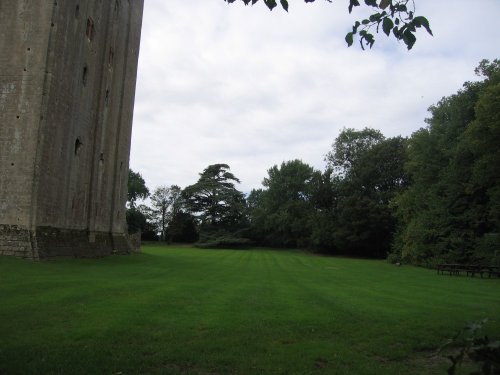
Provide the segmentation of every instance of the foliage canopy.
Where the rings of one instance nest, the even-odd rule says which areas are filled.
[[[423,28],[431,35],[433,35],[428,18],[416,15],[416,9],[415,0],[365,0],[361,3],[360,0],[349,0],[348,10],[350,14],[353,8],[363,6],[370,7],[374,12],[367,18],[355,22],[351,31],[346,34],[345,40],[349,47],[354,43],[354,38],[358,35],[361,48],[363,49],[367,46],[372,47],[375,42],[375,37],[372,30],[375,29],[375,33],[379,33],[380,27],[388,37],[392,35],[396,40],[401,41],[407,46],[408,50],[412,49],[417,40],[416,35],[417,29]],[[263,0],[266,6],[271,10],[278,6],[277,0]],[[287,0],[280,0],[280,4],[284,10],[288,11],[289,5]],[[241,0],[245,5],[257,3],[260,0]],[[233,3],[237,0],[223,0],[229,3]],[[315,2],[315,0],[303,0],[307,3]],[[332,0],[326,0],[325,1],[332,2]]]
[[[238,224],[244,216],[245,202],[244,195],[235,188],[235,183],[241,182],[230,171],[230,167],[226,164],[216,164],[208,166],[201,174],[198,181],[194,184],[187,187],[183,190],[183,197],[185,198],[186,206],[191,213],[196,214],[202,225],[213,227],[230,227]]]
[[[141,174],[130,169],[129,168],[128,179],[128,193],[127,198],[129,203],[131,207],[135,207],[135,202],[139,199],[146,199],[150,194],[149,190],[146,186],[145,182]]]
[[[483,60],[476,71],[486,79],[479,82],[467,82],[458,93],[444,98],[430,109],[431,117],[427,120],[428,126],[414,133],[410,139],[407,168],[411,184],[405,192],[398,196],[394,203],[400,225],[395,244],[395,253],[407,261],[418,264],[431,265],[439,262],[484,263],[500,264],[500,168],[500,152],[498,146],[500,142],[500,60],[491,61]]]

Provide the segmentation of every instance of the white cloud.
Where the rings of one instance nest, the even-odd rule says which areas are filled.
[[[495,58],[499,51],[495,44],[499,36],[495,24],[500,5],[497,0],[481,0],[472,7],[470,1],[456,0],[452,2],[417,0],[419,12],[429,17],[435,38],[428,36],[422,30],[413,51],[407,52],[403,45],[380,34],[373,50],[363,52],[357,47],[345,47],[344,34],[359,15],[349,16],[342,2],[292,3],[288,14],[277,9],[270,13],[260,2],[252,8],[236,3],[229,6],[221,0],[147,0],[145,8],[132,143],[131,168],[142,173],[150,189],[162,184],[184,186],[194,183],[203,169],[213,163],[227,163],[242,182],[241,189],[245,191],[258,187],[272,165],[296,158],[323,170],[323,157],[342,127],[361,128],[367,126],[379,129],[387,136],[408,135],[423,126],[427,108],[443,96],[453,94],[464,81],[474,79],[473,69],[482,58]]]

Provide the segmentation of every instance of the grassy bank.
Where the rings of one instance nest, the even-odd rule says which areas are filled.
[[[154,246],[146,246],[140,255],[111,257],[98,260],[70,260],[36,263],[9,258],[0,258],[0,374],[98,374],[126,374],[147,373],[170,374],[408,374],[445,373],[447,362],[431,355],[439,345],[468,322],[490,317],[486,332],[500,338],[500,280],[442,276],[431,270],[409,267],[395,267],[384,262],[312,256],[301,252],[209,250]]]

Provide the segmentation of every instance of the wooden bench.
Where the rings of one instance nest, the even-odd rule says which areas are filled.
[[[477,265],[455,264],[437,264],[437,274],[443,274],[447,273],[450,275],[460,276],[462,274],[473,277],[478,274],[482,277],[487,274],[489,278],[494,277],[500,277],[500,267],[492,266]]]

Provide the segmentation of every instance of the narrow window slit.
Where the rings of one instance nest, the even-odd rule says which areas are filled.
[[[108,66],[110,70],[113,67],[114,53],[113,49],[111,47],[109,50],[108,61]]]
[[[86,85],[87,81],[88,67],[85,65],[83,69],[82,78],[82,82],[84,86]]]
[[[83,145],[83,144],[80,139],[81,138],[77,138],[75,141],[74,152],[75,155],[78,155],[80,152],[80,150]]]

